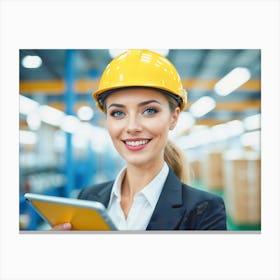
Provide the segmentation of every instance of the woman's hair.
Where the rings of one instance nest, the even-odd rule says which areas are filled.
[[[168,140],[165,148],[164,155],[164,159],[168,165],[173,171],[180,180],[185,183],[190,183],[191,179],[191,174],[189,165],[187,160],[182,150],[169,140]],[[178,105],[177,101],[173,98],[169,96],[165,95],[169,103],[170,111],[173,113]]]
[[[169,167],[171,168],[176,175],[182,182],[186,183],[190,183],[191,178],[190,173],[189,165],[183,153],[174,143],[169,140],[168,140],[164,153],[164,159]]]

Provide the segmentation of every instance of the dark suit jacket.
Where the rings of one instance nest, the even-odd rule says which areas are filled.
[[[191,187],[181,182],[176,176],[172,170],[170,170],[158,201],[146,230],[226,230],[226,214],[223,200],[219,196],[200,190]],[[108,205],[112,188],[114,182],[111,181],[82,189],[78,197],[79,199],[97,201],[102,203],[106,208]]]

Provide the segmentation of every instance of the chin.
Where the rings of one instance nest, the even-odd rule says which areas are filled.
[[[162,161],[161,158],[157,157],[153,158],[142,157],[133,156],[129,157],[125,157],[124,159],[127,163],[128,165],[132,165],[138,167],[140,167],[148,165],[156,165],[157,163]]]
[[[139,167],[145,165],[149,163],[149,161],[147,160],[135,159],[136,158],[132,159],[125,159],[125,161],[126,161],[128,165],[139,166]]]

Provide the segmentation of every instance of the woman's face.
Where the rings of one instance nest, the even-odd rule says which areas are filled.
[[[153,89],[132,88],[119,90],[108,96],[105,101],[107,121],[107,126],[114,145],[121,156],[126,160],[127,164],[138,166],[153,164],[159,164],[163,162],[164,154],[164,150],[168,137],[168,132],[175,127],[180,111],[177,107],[174,112],[170,111],[169,105],[167,100],[163,94]]]

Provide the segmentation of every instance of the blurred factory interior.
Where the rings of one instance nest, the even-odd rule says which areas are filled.
[[[114,149],[105,127],[105,117],[97,108],[90,94],[97,88],[100,76],[110,60],[123,50],[96,49],[66,50],[61,49],[27,50],[21,49],[19,53],[19,85],[20,95],[19,122],[20,136],[19,140],[20,172],[20,230],[40,229],[44,224],[42,220],[24,201],[23,194],[27,192],[70,197],[75,197],[81,188],[100,182],[113,179],[123,165],[123,161]],[[176,129],[170,133],[170,138],[184,151],[191,169],[190,185],[210,191],[222,196],[225,200],[228,218],[228,229],[233,230],[261,230],[261,150],[260,146],[261,124],[261,51],[257,49],[171,49],[158,51],[165,55],[176,67],[181,77],[184,87],[188,92],[188,107],[182,112]]]

